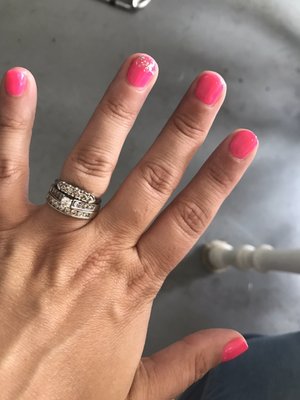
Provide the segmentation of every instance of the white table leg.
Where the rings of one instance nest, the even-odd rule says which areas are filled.
[[[243,270],[253,269],[262,272],[273,270],[288,272],[300,273],[300,249],[284,250],[275,249],[269,245],[263,245],[256,248],[250,245],[246,245],[236,248],[223,241],[216,240],[204,245],[202,252],[202,259],[205,265],[211,270],[219,273],[230,266]]]

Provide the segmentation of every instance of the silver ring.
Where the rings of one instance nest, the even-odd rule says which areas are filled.
[[[51,185],[46,198],[47,202],[51,207],[65,215],[81,219],[90,219],[94,218],[97,214],[100,208],[101,203],[101,199],[96,197],[95,195],[84,190],[78,187],[64,181],[56,179],[54,184]]]
[[[113,5],[117,6],[130,10],[135,10],[144,8],[152,1],[150,0],[104,0],[104,1]]]

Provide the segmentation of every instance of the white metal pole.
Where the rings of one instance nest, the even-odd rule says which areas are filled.
[[[288,272],[300,273],[300,249],[284,250],[275,249],[269,245],[262,245],[256,248],[256,247],[249,245],[245,245],[235,248],[226,242],[217,240],[216,240],[204,245],[202,252],[202,258],[206,266],[211,270],[217,272],[222,271],[230,266],[243,270],[253,269],[262,272],[273,270]]]

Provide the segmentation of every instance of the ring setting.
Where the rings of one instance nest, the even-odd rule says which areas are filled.
[[[81,219],[91,219],[95,217],[100,208],[101,203],[101,199],[96,197],[95,195],[84,190],[78,187],[64,181],[56,179],[54,183],[50,187],[47,196],[47,202],[51,207],[65,215]]]

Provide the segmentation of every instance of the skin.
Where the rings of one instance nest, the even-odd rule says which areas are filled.
[[[226,88],[215,106],[206,106],[194,96],[195,80],[153,145],[129,175],[114,196],[91,222],[66,216],[54,210],[48,204],[36,205],[28,201],[29,159],[29,147],[36,106],[36,83],[31,73],[23,68],[28,80],[25,92],[16,98],[7,94],[2,80],[0,91],[0,247],[1,270],[0,289],[1,313],[0,336],[0,383],[2,400],[56,399],[165,400],[174,398],[221,361],[224,346],[230,341],[241,336],[237,331],[222,329],[215,329],[197,332],[149,357],[141,359],[153,300],[168,274],[189,251],[206,229],[224,200],[236,185],[254,158],[255,150],[242,161],[230,155],[228,147],[232,134],[223,141],[187,186],[157,218],[158,214],[178,184],[188,164],[205,139],[225,97]],[[125,61],[63,165],[60,177],[99,196],[106,191],[124,141],[156,79],[158,72],[144,89],[134,87],[126,81],[126,72],[135,54]]]

